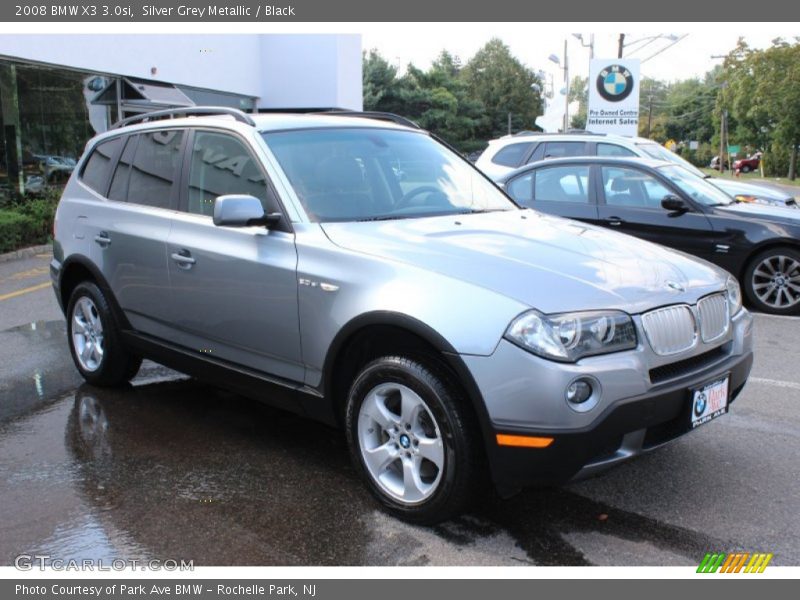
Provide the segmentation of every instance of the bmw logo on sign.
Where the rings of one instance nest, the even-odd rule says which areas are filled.
[[[617,64],[613,64],[601,70],[597,78],[596,83],[597,89],[601,97],[610,102],[618,102],[623,100],[629,96],[634,87],[634,81],[633,76],[629,70],[623,66]]]

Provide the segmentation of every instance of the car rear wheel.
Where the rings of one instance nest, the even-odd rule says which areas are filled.
[[[135,376],[142,362],[141,358],[130,353],[122,343],[118,329],[108,301],[100,288],[91,282],[83,282],[74,289],[70,297],[67,310],[67,330],[69,346],[75,365],[82,376],[87,382],[101,386],[116,386],[127,382]]]
[[[471,412],[443,371],[405,357],[387,356],[369,363],[358,375],[349,392],[346,409],[347,438],[352,458],[371,492],[392,514],[414,523],[435,523],[459,514],[476,497],[475,490],[481,468],[479,435]]]
[[[747,173],[751,171],[751,167],[748,165],[743,165],[740,172]]]
[[[800,252],[790,248],[781,247],[767,250],[754,257],[746,270],[743,286],[748,299],[754,307],[766,313],[782,315],[794,315],[800,313]]]

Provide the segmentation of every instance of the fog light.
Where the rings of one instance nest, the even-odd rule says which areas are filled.
[[[592,387],[589,381],[582,379],[578,379],[569,385],[566,390],[566,398],[568,402],[575,404],[581,404],[587,401],[592,396]]]

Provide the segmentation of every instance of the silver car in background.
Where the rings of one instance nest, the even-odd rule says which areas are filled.
[[[65,190],[57,211],[52,276],[55,292],[67,318],[70,351],[81,375],[94,385],[119,386],[134,377],[144,357],[274,405],[344,429],[354,463],[370,491],[391,513],[415,522],[432,523],[460,513],[492,483],[504,496],[530,485],[560,483],[598,471],[659,446],[725,413],[745,384],[752,364],[752,321],[733,277],[706,262],[627,236],[520,208],[476,169],[437,139],[401,118],[382,114],[295,114],[247,115],[230,109],[194,108],[139,116],[90,141]]]

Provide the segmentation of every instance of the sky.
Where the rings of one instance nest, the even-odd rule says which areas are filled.
[[[588,76],[590,52],[571,34],[582,33],[585,41],[595,32],[595,58],[617,57],[617,38],[622,31],[627,35],[624,56],[643,59],[641,70],[643,76],[669,81],[700,77],[723,60],[711,56],[728,54],[741,35],[752,47],[768,47],[772,39],[780,36],[790,40],[800,35],[800,28],[797,23],[780,24],[725,23],[721,24],[655,23],[560,23],[454,23],[442,24],[420,23],[403,23],[387,24],[359,24],[363,49],[376,48],[391,63],[403,70],[408,62],[425,69],[443,48],[458,56],[465,62],[492,37],[498,37],[509,46],[515,56],[534,70],[542,69],[553,74],[557,81],[563,77],[563,72],[547,58],[554,53],[563,61],[564,39],[569,43],[567,52],[570,75]],[[670,41],[662,37],[651,41],[642,38],[689,34],[677,43],[665,49]],[[649,60],[643,60],[663,48],[661,53]]]

